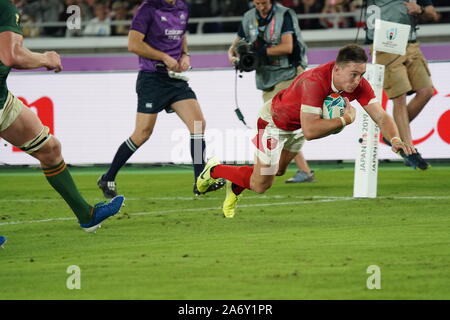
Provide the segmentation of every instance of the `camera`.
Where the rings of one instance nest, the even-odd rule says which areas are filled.
[[[250,72],[256,69],[258,65],[258,58],[256,52],[254,52],[251,45],[244,40],[240,40],[236,46],[235,50],[239,58],[239,60],[236,65],[236,67],[239,71],[244,72]]]

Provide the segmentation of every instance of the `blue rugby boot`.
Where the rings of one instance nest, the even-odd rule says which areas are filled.
[[[101,222],[109,217],[114,215],[119,212],[122,206],[125,199],[124,196],[115,196],[110,202],[106,204],[102,202],[95,205],[93,215],[91,221],[87,223],[80,223],[81,228],[87,232],[94,232],[101,226]]]
[[[3,236],[0,236],[0,248],[3,248],[3,245],[7,242],[7,238]]]

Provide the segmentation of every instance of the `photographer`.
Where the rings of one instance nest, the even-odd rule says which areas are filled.
[[[241,71],[249,71],[256,70],[256,87],[263,92],[263,98],[265,105],[280,91],[288,87],[297,75],[304,71],[307,65],[306,50],[306,45],[302,39],[301,32],[295,12],[271,0],[253,0],[254,7],[245,13],[237,36],[228,50],[229,61]],[[294,158],[299,169],[295,176],[285,182],[309,182],[314,180],[314,172],[310,170],[301,152]],[[260,113],[267,112],[267,108],[263,108]]]

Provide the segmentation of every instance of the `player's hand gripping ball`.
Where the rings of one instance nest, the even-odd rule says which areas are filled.
[[[323,103],[322,110],[322,118],[325,119],[331,119],[340,117],[344,115],[345,108],[346,104],[344,98],[340,95],[337,93],[332,93],[326,97]],[[332,133],[337,134],[343,130],[343,126]]]

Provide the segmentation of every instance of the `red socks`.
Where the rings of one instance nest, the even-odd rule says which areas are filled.
[[[233,183],[233,192],[238,195],[245,189],[250,189],[250,178],[252,174],[254,166],[238,166],[222,165],[218,165],[213,168],[211,173],[211,177],[215,179],[218,178],[225,178]]]

